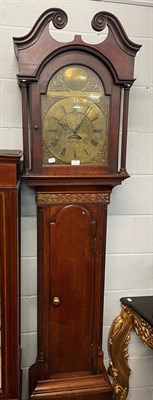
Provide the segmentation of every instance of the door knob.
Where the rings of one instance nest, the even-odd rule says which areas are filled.
[[[60,304],[60,300],[57,296],[53,298],[53,304],[54,306],[58,306]]]

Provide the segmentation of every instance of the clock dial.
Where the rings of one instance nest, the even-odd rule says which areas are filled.
[[[47,100],[44,104],[42,132],[43,138],[43,162],[46,163],[51,159],[56,163],[71,164],[73,160],[78,160],[80,164],[106,164],[107,154],[106,156],[107,138],[107,126],[108,102],[104,101],[105,97],[103,91],[102,85],[98,77],[86,67],[76,66],[65,68],[58,72],[49,85],[47,95]]]
[[[101,132],[105,130],[105,118],[100,108],[87,99],[70,97],[58,101],[52,106],[48,112],[44,121],[44,140],[47,147],[51,154],[56,158],[66,163],[71,163],[71,161],[77,159],[82,163],[86,162],[96,155],[102,147],[105,140],[105,135]]]

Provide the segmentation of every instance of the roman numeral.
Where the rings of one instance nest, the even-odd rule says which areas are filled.
[[[84,148],[85,153],[88,155],[88,153],[86,149]]]
[[[101,133],[101,129],[95,129],[94,128],[93,133]]]
[[[96,121],[99,117],[98,114],[92,119],[91,118],[91,122],[92,122]]]
[[[85,112],[86,117],[90,111],[91,111],[92,107],[93,106],[88,106]]]
[[[77,159],[77,155],[75,149],[74,152],[73,156],[76,160]]]
[[[74,112],[78,112],[78,105],[76,101],[74,99],[73,104],[73,110]]]
[[[64,114],[66,114],[67,113],[65,108],[62,104],[61,108]]]
[[[61,152],[61,155],[64,156],[66,152],[66,148],[63,148]]]
[[[52,118],[58,122],[59,122],[59,119],[55,118],[57,117],[52,116]]]
[[[98,144],[98,142],[92,139],[90,142],[92,145],[97,146]]]
[[[51,142],[53,149],[56,145],[57,147],[58,142],[59,143],[58,139],[56,139],[52,142]]]

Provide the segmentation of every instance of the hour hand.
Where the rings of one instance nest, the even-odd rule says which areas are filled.
[[[79,130],[83,123],[85,118],[85,116],[84,116],[80,123],[75,127],[75,132],[77,132]]]
[[[63,130],[70,130],[70,129],[67,123],[60,123],[59,121],[59,124]]]
[[[76,132],[80,129],[81,125],[81,123],[79,123],[75,128],[75,132]]]

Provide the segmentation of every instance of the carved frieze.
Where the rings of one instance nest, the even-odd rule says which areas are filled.
[[[38,193],[37,196],[37,203],[40,204],[45,203],[49,204],[66,203],[96,203],[109,204],[110,200],[110,194],[108,193]]]

